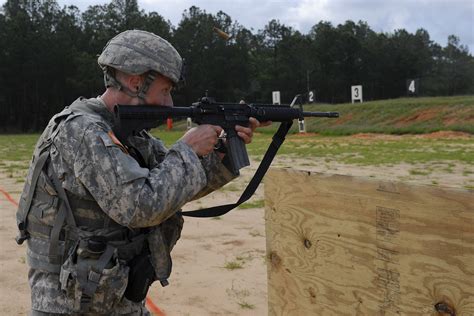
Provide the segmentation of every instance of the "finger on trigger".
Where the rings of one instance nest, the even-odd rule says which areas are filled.
[[[215,132],[216,132],[218,137],[220,136],[223,130],[220,126],[215,125],[214,128]]]
[[[255,128],[260,126],[260,122],[255,118],[254,117],[250,117],[249,122],[250,120],[251,125]]]
[[[238,136],[243,139],[246,144],[249,143],[249,139],[248,134],[247,134],[243,132],[238,132]]]

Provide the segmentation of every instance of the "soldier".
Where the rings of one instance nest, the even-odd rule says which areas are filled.
[[[32,315],[150,315],[144,305],[144,298],[151,282],[158,279],[164,286],[171,271],[170,251],[180,236],[183,220],[178,211],[185,203],[215,190],[236,177],[222,162],[223,154],[213,150],[223,129],[219,126],[201,125],[190,130],[169,149],[146,131],[129,138],[126,146],[112,132],[114,124],[113,107],[117,104],[154,104],[172,106],[171,90],[182,78],[182,58],[170,43],[155,34],[138,30],[131,30],[119,34],[108,42],[97,61],[103,70],[106,90],[100,97],[90,99],[80,98],[52,118],[36,145],[17,215],[19,231],[18,244],[27,239],[27,259],[30,269],[28,277],[31,290]],[[251,142],[254,130],[261,124],[252,117],[250,127],[237,126],[238,135],[247,143]]]

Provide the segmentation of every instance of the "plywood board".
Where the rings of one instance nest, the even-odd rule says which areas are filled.
[[[283,169],[271,169],[265,178],[265,205],[267,248],[269,315],[474,315],[474,191],[409,185],[346,176],[328,175]]]

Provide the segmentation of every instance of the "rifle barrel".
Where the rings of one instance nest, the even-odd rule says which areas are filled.
[[[338,118],[339,116],[339,112],[304,112],[303,111],[302,116],[307,117],[323,117]]]

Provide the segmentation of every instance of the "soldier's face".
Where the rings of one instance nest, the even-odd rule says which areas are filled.
[[[145,100],[145,104],[156,105],[169,106],[173,106],[173,102],[172,98],[171,93],[173,86],[172,81],[166,77],[159,75],[151,84],[147,92]]]

